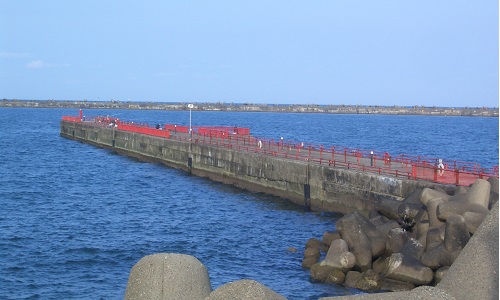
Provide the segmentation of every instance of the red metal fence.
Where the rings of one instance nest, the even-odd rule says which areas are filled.
[[[192,135],[189,134],[189,127],[170,124],[165,124],[163,128],[158,129],[145,124],[127,123],[115,118],[103,117],[85,118],[64,116],[63,120],[73,122],[85,122],[98,126],[113,126],[117,129],[184,141],[208,144],[218,147],[222,147],[240,151],[250,152],[303,161],[340,168],[380,174],[417,180],[424,180],[439,183],[461,185],[465,186],[471,184],[478,178],[499,177],[498,166],[489,169],[481,168],[479,164],[403,154],[393,156],[386,152],[336,146],[325,147],[316,145],[261,138],[250,136],[250,128],[211,126],[200,126],[192,127]]]

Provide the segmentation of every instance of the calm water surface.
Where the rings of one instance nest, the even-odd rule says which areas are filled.
[[[245,278],[254,279],[290,299],[315,299],[325,296],[352,294],[358,291],[337,286],[309,282],[309,272],[300,268],[305,242],[312,237],[320,238],[325,230],[333,230],[337,215],[329,213],[312,213],[275,197],[250,193],[155,164],[144,163],[59,136],[59,122],[62,115],[77,115],[77,110],[51,109],[0,109],[0,243],[0,299],[121,299],[124,294],[130,269],[142,256],[160,252],[184,253],[197,257],[208,269],[213,289],[228,282]],[[281,138],[317,144],[346,146],[387,151],[392,154],[407,153],[478,162],[484,166],[498,165],[498,118],[349,115],[203,112],[193,112],[192,125],[221,125],[250,127],[252,134],[268,138]],[[94,110],[83,112],[87,115],[112,115],[134,122],[189,124],[189,112]],[[298,248],[298,252],[287,251],[289,247]]]

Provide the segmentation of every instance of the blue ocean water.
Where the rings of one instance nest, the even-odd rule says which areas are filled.
[[[247,278],[256,280],[290,299],[315,299],[325,296],[352,294],[358,291],[337,286],[310,282],[309,272],[300,268],[305,242],[312,237],[321,238],[324,231],[333,230],[338,214],[309,212],[284,200],[271,196],[246,192],[230,186],[191,176],[181,171],[116,155],[110,151],[59,137],[59,121],[63,115],[78,115],[75,109],[32,109],[0,108],[0,299],[121,299],[124,294],[130,269],[142,256],[160,252],[184,253],[197,257],[208,269],[213,289],[231,281]],[[477,162],[486,167],[498,165],[498,118],[402,116],[203,112],[192,112],[192,125],[220,125],[250,127],[252,134],[269,138],[282,138],[317,144],[346,146],[387,151],[393,154],[403,153]],[[134,122],[189,124],[189,112],[118,110],[88,110],[85,115],[110,115]]]

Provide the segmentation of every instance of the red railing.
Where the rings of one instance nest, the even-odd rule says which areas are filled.
[[[120,121],[118,121],[117,124],[117,129],[120,130],[138,133],[155,136],[167,138],[171,137],[170,136],[170,132],[167,130],[159,129],[161,128],[150,127],[147,125],[138,124],[132,123],[128,123]]]
[[[386,152],[338,146],[327,147],[288,141],[268,139],[251,136],[248,128],[212,126],[200,126],[192,127],[193,135],[189,135],[189,127],[171,124],[165,124],[162,129],[157,129],[145,124],[127,123],[115,118],[105,117],[85,118],[64,116],[63,120],[73,122],[86,122],[98,126],[114,127],[121,130],[191,142],[208,144],[218,147],[222,147],[234,150],[256,153],[291,159],[359,171],[368,172],[416,180],[423,180],[446,184],[463,185],[469,185],[479,178],[487,179],[491,177],[499,177],[498,165],[490,169],[481,168],[479,164],[466,162],[442,160],[435,158],[402,154],[393,156]]]

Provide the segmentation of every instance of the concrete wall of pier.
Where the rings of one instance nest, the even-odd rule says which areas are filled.
[[[401,200],[418,187],[431,187],[438,184],[398,178],[337,168],[262,154],[217,147],[201,143],[168,139],[123,131],[112,128],[96,126],[92,124],[61,121],[60,132],[61,136],[112,150],[120,154],[146,161],[159,162],[168,166],[184,170],[196,176],[207,177],[213,180],[255,192],[261,192],[285,198],[297,204],[308,206],[313,210],[324,211],[333,211],[345,213],[354,211],[367,212],[373,208],[378,199],[385,198]],[[451,192],[455,186],[440,186]]]

